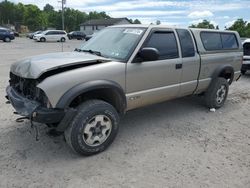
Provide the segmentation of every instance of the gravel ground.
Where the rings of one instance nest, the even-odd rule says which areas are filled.
[[[64,141],[63,137],[52,138],[46,135],[47,129],[45,125],[40,126],[40,141],[35,141],[34,131],[31,129],[28,121],[20,123],[14,122],[17,116],[13,114],[13,108],[5,103],[5,88],[8,83],[9,68],[12,63],[24,57],[43,53],[61,51],[61,43],[38,43],[28,39],[17,39],[10,43],[0,42],[0,99],[0,146],[0,187],[25,187],[29,188],[38,187],[56,187],[60,188],[89,187],[143,187],[193,187],[240,187],[245,188],[250,186],[250,118],[249,114],[250,108],[250,75],[244,76],[230,87],[230,92],[225,106],[215,112],[211,112],[205,107],[200,97],[188,97],[163,103],[132,111],[128,113],[122,118],[120,131],[116,139],[109,149],[102,153],[91,157],[82,157],[72,152]],[[70,51],[79,46],[82,41],[67,41],[64,45],[64,51]]]

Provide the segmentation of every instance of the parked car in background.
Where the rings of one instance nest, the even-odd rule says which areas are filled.
[[[83,32],[79,31],[73,31],[69,33],[68,32],[68,36],[67,34],[69,40],[74,39],[80,40],[84,40],[86,36],[87,35]]]
[[[51,41],[64,42],[66,41],[67,33],[65,31],[61,30],[46,30],[39,34],[34,35],[33,39],[37,41],[42,42]]]
[[[247,40],[244,40],[242,44],[243,44],[243,61],[241,71],[242,74],[245,74],[249,69],[250,71],[250,39],[245,39]]]
[[[35,31],[37,32],[28,33],[26,37],[32,39],[33,39],[34,35],[42,33],[44,31]]]
[[[15,37],[19,37],[19,33],[16,31],[14,31],[14,35]]]
[[[3,40],[5,42],[12,42],[10,41],[15,39],[14,32],[11,31],[11,30],[4,28],[0,27],[0,40]]]
[[[30,38],[30,35],[33,33],[26,33],[26,38]]]
[[[86,35],[85,40],[88,41],[89,40],[98,34],[98,32],[94,32],[94,33],[90,35]]]

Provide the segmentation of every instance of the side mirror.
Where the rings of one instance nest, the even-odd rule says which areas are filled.
[[[159,59],[159,52],[156,48],[144,47],[146,48],[142,48],[140,52],[138,53],[139,57],[141,57],[143,61],[154,61]]]

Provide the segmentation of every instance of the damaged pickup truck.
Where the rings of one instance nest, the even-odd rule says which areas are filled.
[[[109,27],[101,31],[94,37],[73,52],[52,53],[28,58],[15,63],[11,67],[9,85],[6,90],[8,99],[18,114],[33,121],[46,124],[57,132],[64,133],[66,141],[75,152],[84,155],[91,155],[103,151],[112,143],[118,132],[120,118],[126,111],[152,104],[189,95],[203,95],[207,106],[211,108],[218,108],[222,107],[227,97],[230,84],[239,78],[243,54],[240,38],[237,32],[212,30],[175,28],[156,25],[145,26],[141,25],[122,25]]]

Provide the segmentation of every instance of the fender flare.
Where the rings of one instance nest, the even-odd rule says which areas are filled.
[[[225,64],[227,65],[221,65],[217,67],[212,75],[212,81],[213,81],[220,76],[221,73],[225,71],[226,73],[230,73],[231,75],[229,82],[230,85],[233,81],[234,75],[234,68],[229,64]]]
[[[91,81],[82,83],[75,86],[70,89],[64,93],[65,94],[61,97],[56,105],[56,109],[57,108],[65,109],[68,108],[71,102],[78,96],[87,92],[92,91],[98,89],[111,89],[117,93],[118,94],[121,111],[122,113],[126,109],[126,105],[127,105],[125,93],[121,86],[117,83],[112,81],[106,80],[97,80],[95,81]]]

